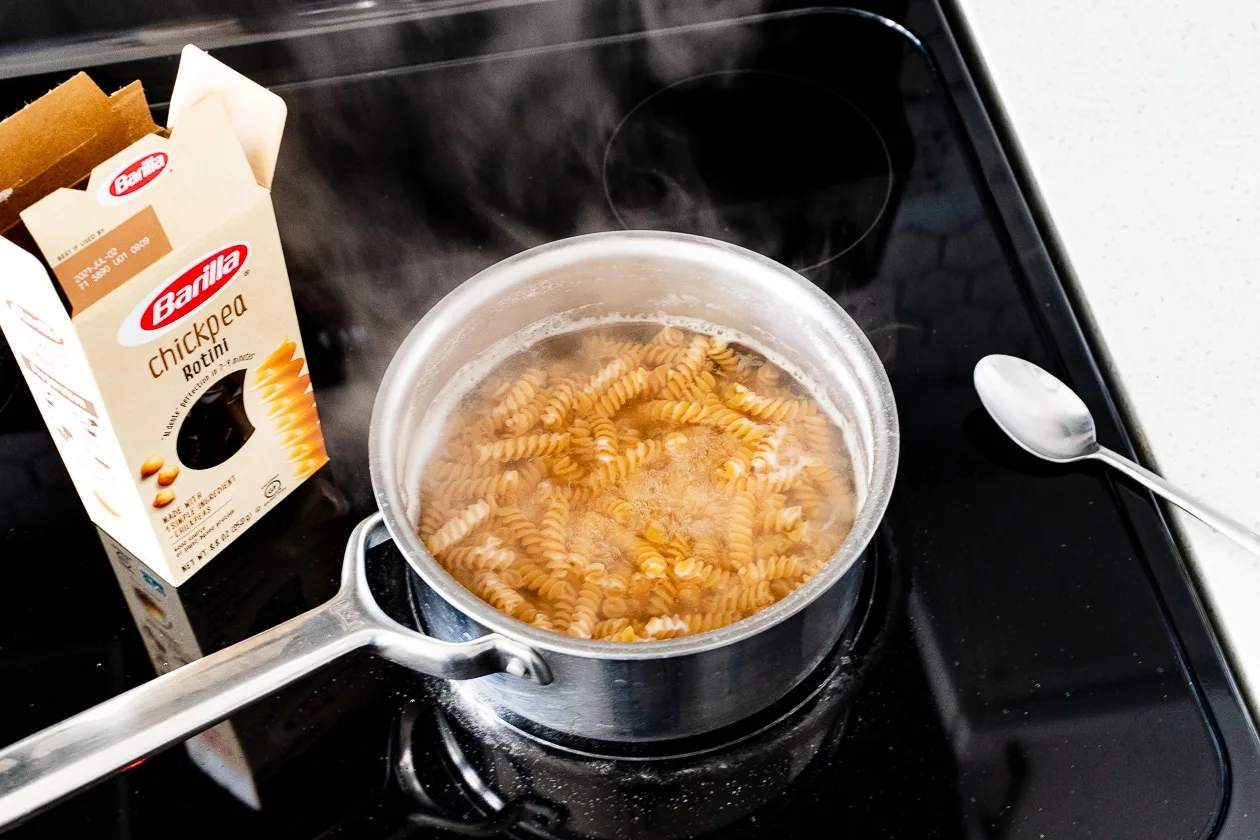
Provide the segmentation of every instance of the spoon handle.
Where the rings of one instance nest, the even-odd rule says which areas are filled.
[[[1260,555],[1260,535],[1228,516],[1174,485],[1155,473],[1105,447],[1100,447],[1092,457],[1111,466],[1142,484],[1155,493],[1199,519],[1217,531],[1255,554]]]

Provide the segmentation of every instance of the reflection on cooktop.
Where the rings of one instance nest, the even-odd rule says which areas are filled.
[[[630,229],[660,229],[706,235],[742,245],[802,271],[816,268],[847,252],[870,232],[888,204],[892,188],[892,165],[886,145],[873,123],[848,100],[812,81],[792,75],[755,71],[730,71],[705,74],[671,84],[636,105],[618,125],[606,149],[603,164],[603,184],[608,201],[621,224]]]

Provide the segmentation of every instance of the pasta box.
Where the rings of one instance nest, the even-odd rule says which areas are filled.
[[[180,585],[327,460],[269,192],[287,110],[281,99],[192,46],[184,49],[164,130],[154,124],[138,82],[107,96],[81,73],[0,124],[0,325],[92,521],[170,583]]]

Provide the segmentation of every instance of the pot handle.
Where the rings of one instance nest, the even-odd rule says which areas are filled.
[[[375,603],[367,584],[363,555],[383,526],[379,511],[356,526],[347,545],[340,589],[332,600],[260,634],[181,667],[1,750],[0,755],[0,830],[13,825],[133,763],[222,721],[238,710],[359,648],[368,648],[391,661],[428,674],[451,679],[469,679],[503,671],[544,685],[552,681],[549,668],[533,649],[493,633],[465,643],[441,642],[391,620]]]

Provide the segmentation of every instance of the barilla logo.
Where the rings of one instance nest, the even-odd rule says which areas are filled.
[[[101,203],[112,203],[128,198],[152,183],[167,169],[170,159],[166,152],[159,151],[151,153],[116,172],[99,190],[98,197]]]
[[[125,346],[137,346],[153,339],[183,323],[202,306],[228,286],[248,262],[250,248],[247,243],[239,242],[225,246],[206,255],[187,266],[141,301],[123,322],[118,333],[118,341]]]

